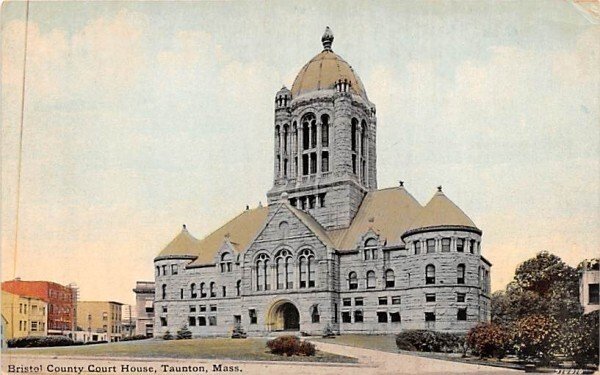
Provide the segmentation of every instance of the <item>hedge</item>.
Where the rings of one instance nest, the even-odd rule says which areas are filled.
[[[77,342],[65,336],[30,336],[26,337],[15,338],[7,340],[7,347],[12,348],[41,347],[68,346],[78,345],[82,345],[82,342]]]
[[[460,353],[464,352],[465,336],[462,334],[424,330],[407,330],[396,334],[396,342],[398,349],[411,351],[434,352],[449,352]]]

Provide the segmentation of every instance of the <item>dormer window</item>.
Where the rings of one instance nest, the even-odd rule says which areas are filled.
[[[232,257],[230,253],[226,252],[221,255],[220,270],[222,273],[225,272],[231,272],[232,270]]]
[[[371,238],[366,241],[364,245],[364,260],[369,260],[373,259],[374,260],[378,258],[377,245],[377,240],[373,238]]]

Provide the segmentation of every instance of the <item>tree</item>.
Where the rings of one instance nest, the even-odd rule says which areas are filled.
[[[538,359],[543,364],[548,364],[558,352],[559,329],[559,325],[554,318],[542,315],[530,315],[516,322],[514,326],[513,335],[513,343],[515,351],[519,358],[529,360]]]
[[[567,265],[557,256],[546,251],[541,251],[534,257],[520,264],[516,269],[514,279],[518,286],[525,290],[533,291],[543,297],[551,295],[556,287],[565,288],[567,291],[577,293],[578,289],[578,274],[576,269]]]

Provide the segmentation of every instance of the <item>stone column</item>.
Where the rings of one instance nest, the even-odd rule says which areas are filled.
[[[317,155],[316,160],[317,166],[316,171],[317,175],[321,175],[321,159],[322,145],[321,141],[322,137],[322,126],[323,125],[318,122],[317,121],[316,131],[317,129],[316,142],[316,149]]]

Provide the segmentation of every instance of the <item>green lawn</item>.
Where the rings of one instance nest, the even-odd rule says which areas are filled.
[[[385,335],[372,335],[350,334],[345,334],[340,336],[337,336],[333,339],[316,338],[315,341],[329,342],[331,343],[356,347],[370,349],[384,351],[386,352],[399,353],[395,342],[395,335],[391,334]]]
[[[353,363],[358,361],[354,358],[317,351],[316,355],[311,357],[301,356],[288,357],[271,354],[266,347],[266,339],[258,338],[239,339],[217,338],[206,339],[178,340],[167,341],[157,340],[147,340],[69,347],[33,348],[23,348],[3,350],[3,354],[12,355],[32,355],[30,354],[61,356],[98,356],[121,357],[145,357],[172,358],[223,359],[261,361],[289,361],[322,362]]]

